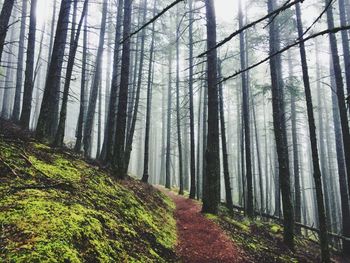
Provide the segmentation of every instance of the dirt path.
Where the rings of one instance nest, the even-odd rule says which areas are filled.
[[[201,209],[200,205],[192,200],[179,196],[172,192],[162,189],[166,194],[172,198],[176,205],[175,216],[177,223],[179,241],[177,247],[177,252],[182,262],[187,263],[225,263],[246,262],[242,253],[217,225],[200,213]]]

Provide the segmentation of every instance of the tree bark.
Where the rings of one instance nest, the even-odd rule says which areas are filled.
[[[341,204],[342,214],[342,232],[345,237],[350,237],[350,212],[349,195],[346,182],[346,168],[345,161],[341,126],[339,113],[337,93],[332,92],[332,108],[333,122],[335,135],[336,153],[338,169],[338,174],[340,189]],[[330,65],[331,86],[335,88],[334,71],[332,65],[332,61],[330,61]],[[343,251],[345,254],[349,254],[350,248],[350,241],[344,241],[343,246]]]
[[[312,154],[313,170],[313,175],[315,184],[318,213],[318,218],[319,222],[320,234],[319,232],[322,260],[324,262],[330,262],[329,241],[328,242],[326,213],[324,203],[324,196],[323,194],[321,172],[319,161],[317,142],[316,128],[314,115],[313,110],[313,106],[311,92],[308,69],[305,46],[302,41],[300,44],[300,52],[302,68],[304,87],[305,94],[306,100],[307,111],[309,130],[310,141]],[[296,13],[298,33],[299,38],[302,39],[303,37],[303,28],[302,24],[300,6],[298,2],[296,5]]]
[[[24,60],[25,38],[26,27],[27,9],[27,5],[28,1],[27,0],[23,0],[22,3],[21,21],[20,32],[19,40],[18,59],[18,65],[16,75],[16,85],[14,103],[13,113],[12,117],[15,122],[18,122],[20,118],[21,104],[21,96],[23,83],[23,74]]]
[[[54,146],[58,147],[62,147],[64,140],[66,123],[68,99],[70,86],[73,70],[76,54],[78,48],[78,44],[80,36],[81,29],[85,15],[86,15],[88,4],[88,0],[85,0],[83,9],[79,23],[76,32],[75,31],[76,13],[78,1],[74,1],[74,9],[71,36],[70,50],[69,55],[66,74],[63,94],[62,103],[60,114],[59,123],[55,137]]]
[[[345,98],[344,91],[344,87],[340,62],[338,51],[336,36],[333,34],[329,34],[330,45],[331,49],[332,58],[336,84],[336,90],[338,101],[338,105],[340,120],[342,131],[343,146],[345,158],[346,169],[347,173],[348,185],[348,189],[350,189],[350,146],[349,148],[350,142],[350,135],[348,119]],[[327,8],[327,20],[328,28],[334,28],[333,12],[332,8]],[[326,6],[331,0],[326,0]]]
[[[101,27],[98,48],[96,57],[95,68],[90,94],[89,102],[87,110],[86,121],[84,129],[83,144],[84,154],[87,158],[90,155],[92,146],[92,137],[93,127],[95,115],[96,105],[101,81],[102,71],[102,63],[104,46],[105,40],[106,22],[107,14],[108,0],[104,0],[103,5],[101,21]]]
[[[271,88],[272,94],[273,120],[279,168],[279,182],[282,196],[284,223],[284,241],[289,248],[294,248],[294,214],[291,197],[290,180],[290,175],[288,151],[288,146],[286,128],[283,89],[283,81],[282,81],[280,57],[278,56],[270,59],[270,71],[272,84]],[[270,40],[270,54],[274,54],[279,48],[279,33],[276,26],[276,22],[274,18],[270,18],[269,32]],[[268,0],[268,12],[271,13],[275,7],[275,0]]]
[[[301,222],[301,199],[300,180],[299,157],[299,152],[297,124],[297,120],[296,99],[296,95],[291,93],[291,117],[292,133],[293,155],[293,167],[294,181],[295,203],[294,212],[295,210],[295,222]],[[289,72],[290,81],[293,86],[293,77],[294,79],[292,60],[291,53],[289,50],[288,54]],[[300,234],[300,228],[296,228],[296,233]]]
[[[205,213],[218,214],[218,207],[220,200],[220,171],[219,140],[219,123],[218,116],[219,108],[217,78],[217,50],[215,49],[208,53],[207,58],[208,107],[208,129],[206,155],[206,171],[205,175],[206,177],[203,192],[203,206],[202,211]],[[206,8],[207,30],[207,49],[210,49],[216,45],[216,21],[214,4],[214,0],[206,0],[205,3]]]
[[[21,126],[24,128],[29,129],[32,101],[33,86],[34,60],[35,45],[36,29],[36,12],[37,0],[32,0],[31,2],[30,17],[30,21],[28,38],[27,55],[26,65],[25,78],[24,87],[23,102],[21,115],[20,120]]]
[[[136,94],[131,94],[136,97],[135,98],[135,102],[134,109],[131,120],[131,124],[129,132],[125,135],[127,136],[125,148],[125,169],[128,169],[131,154],[132,150],[132,146],[136,127],[137,118],[139,110],[140,100],[140,95],[141,91],[143,74],[143,70],[145,54],[145,45],[146,33],[146,29],[143,29],[141,35],[141,42],[140,59],[138,72],[139,76],[138,77],[138,81],[136,90]],[[144,1],[143,4],[143,16],[142,20],[144,24],[146,20],[147,10],[147,1]]]
[[[170,169],[171,155],[171,136],[172,108],[172,51],[170,46],[168,57],[169,69],[169,76],[168,91],[167,112],[167,130],[166,151],[166,159],[165,170],[166,174],[165,179],[165,187],[169,189],[171,188],[171,173]]]
[[[154,45],[155,23],[153,23],[152,28],[152,35],[151,40],[149,66],[148,71],[147,92],[147,96],[146,117],[145,140],[144,159],[144,169],[143,174],[142,181],[147,183],[149,178],[149,148],[150,126],[151,122],[152,92],[153,88],[152,87],[153,83],[153,79],[152,78],[153,74],[152,69],[153,69],[154,49]],[[157,2],[156,0],[154,2],[153,12],[153,16],[155,15]]]
[[[132,0],[125,0],[124,4],[123,39],[122,61],[121,64],[121,74],[119,96],[117,116],[116,130],[114,146],[114,151],[112,167],[116,177],[122,179],[126,178],[127,168],[125,162],[125,150],[126,128],[127,109],[128,101],[129,74],[130,72],[130,31],[131,27],[132,5]]]
[[[189,0],[188,4],[189,6],[189,106],[190,128],[190,193],[189,198],[194,199],[196,195],[196,178],[195,169],[196,171],[195,162],[195,144],[194,121],[194,114],[193,91],[193,36],[193,5],[192,0]]]
[[[59,102],[62,66],[66,45],[69,21],[69,16],[71,5],[71,0],[62,0],[60,10],[52,53],[49,65],[48,73],[44,90],[43,98],[36,131],[37,138],[44,140],[51,140],[56,130],[56,121],[55,119],[56,109]]]
[[[116,115],[117,105],[118,87],[119,65],[121,32],[123,12],[124,0],[118,0],[118,4],[116,25],[114,49],[114,54],[113,67],[111,89],[108,110],[107,123],[105,131],[103,147],[106,149],[102,156],[103,161],[108,164],[112,162],[114,139],[115,135],[116,123]]]
[[[349,97],[350,95],[350,53],[349,42],[348,31],[342,29],[341,33],[344,62],[345,73],[346,83],[347,93]],[[340,0],[338,1],[339,7],[340,26],[346,26],[347,22],[346,11],[348,7],[346,8],[344,0]],[[348,105],[349,112],[350,114],[350,97],[347,101]]]
[[[82,61],[81,77],[80,94],[80,102],[79,113],[76,131],[76,141],[74,149],[76,152],[80,152],[82,148],[82,144],[83,134],[85,115],[86,103],[86,89],[87,79],[86,75],[87,67],[87,44],[88,38],[87,40],[88,32],[87,24],[88,10],[88,6],[87,6],[85,19],[84,24],[83,42]]]
[[[2,60],[2,55],[5,42],[6,36],[8,30],[8,26],[12,11],[14,4],[15,1],[13,0],[5,0],[0,14],[0,63]]]
[[[219,86],[219,105],[220,119],[221,137],[222,149],[223,163],[224,177],[225,187],[226,201],[226,205],[229,210],[229,211],[233,211],[233,201],[232,197],[231,186],[229,170],[228,155],[227,144],[225,123],[224,108],[223,87],[222,83],[220,83]],[[222,77],[221,72],[221,61],[219,61],[218,66],[218,73],[219,81]]]
[[[177,135],[178,156],[179,172],[179,194],[182,195],[184,194],[184,184],[183,161],[183,153],[182,144],[181,123],[180,99],[180,57],[179,59],[180,53],[180,46],[179,48],[180,42],[179,44],[180,38],[179,40],[180,35],[179,28],[180,27],[179,22],[179,9],[177,9],[176,26],[177,27],[176,32],[176,113]],[[191,4],[191,0],[190,0],[189,4],[190,6]],[[190,7],[189,13],[190,11],[191,13],[191,6]],[[191,45],[191,42],[188,44]],[[191,57],[190,60],[191,62]]]
[[[252,164],[251,158],[250,123],[249,96],[249,94],[246,71],[241,74],[242,95],[243,111],[244,134],[245,142],[245,165],[246,177],[247,189],[246,210],[247,217],[254,218],[253,190]],[[243,31],[240,35],[240,60],[241,68],[246,68],[245,46],[244,35]],[[243,14],[241,8],[241,1],[239,1],[239,27],[242,28],[243,26]]]

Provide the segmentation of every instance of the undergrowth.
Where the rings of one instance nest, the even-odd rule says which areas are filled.
[[[0,135],[0,258],[2,262],[173,262],[177,260],[173,251],[176,241],[176,224],[172,215],[175,206],[170,199],[157,190],[148,185],[143,184],[130,178],[125,181],[116,181],[105,171],[95,166],[88,164],[74,154],[60,150],[56,150],[32,140],[26,141],[10,138]]]
[[[221,206],[219,216],[209,216],[209,218],[217,223],[231,238],[237,245],[243,249],[250,262],[278,262],[282,263],[305,262],[320,262],[320,254],[318,245],[311,241],[301,236],[296,236],[295,239],[296,247],[295,251],[291,251],[283,242],[283,227],[278,223],[274,221],[257,219],[251,220],[246,217],[239,211],[230,212],[223,206]]]

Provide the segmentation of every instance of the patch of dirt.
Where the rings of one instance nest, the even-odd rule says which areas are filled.
[[[224,231],[213,222],[207,218],[201,213],[201,209],[199,204],[192,200],[179,196],[172,192],[163,190],[168,196],[172,198],[176,205],[175,216],[177,221],[178,235],[178,239],[177,252],[182,262],[187,263],[224,263],[249,262],[246,256],[231,240],[224,232]]]

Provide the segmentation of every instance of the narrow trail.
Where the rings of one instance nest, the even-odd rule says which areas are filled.
[[[194,201],[175,194],[173,192],[162,189],[162,191],[170,197],[176,203],[175,218],[177,222],[178,236],[177,254],[180,258],[181,262],[188,263],[224,263],[247,262],[244,255],[223,231],[215,223],[208,219],[202,214],[200,205]]]

